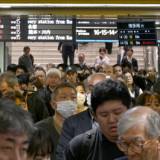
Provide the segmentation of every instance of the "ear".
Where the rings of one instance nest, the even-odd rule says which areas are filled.
[[[52,99],[50,102],[52,109],[56,110],[57,109],[57,105],[55,100]]]

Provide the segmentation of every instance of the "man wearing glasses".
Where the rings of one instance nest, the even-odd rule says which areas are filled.
[[[121,151],[124,152],[128,159],[129,160],[160,160],[160,144],[159,140],[160,134],[160,115],[151,109],[146,107],[136,107],[129,110],[125,113],[122,116],[119,121],[118,126],[118,133],[119,137],[117,143],[118,146]],[[122,159],[118,159],[116,160],[120,160]]]

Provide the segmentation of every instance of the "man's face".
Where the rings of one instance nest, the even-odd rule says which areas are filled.
[[[106,80],[106,78],[105,77],[97,76],[93,78],[91,78],[88,82],[88,89],[90,93],[92,91],[94,86],[98,83],[104,80]]]
[[[16,71],[16,76],[20,75],[25,74],[25,72],[22,68],[18,68]]]
[[[114,73],[116,76],[117,77],[122,76],[122,68],[120,66],[116,66],[115,68],[114,66]]]
[[[119,137],[119,143],[120,141],[119,146],[118,144],[120,150],[122,151],[127,155],[128,159],[129,160],[141,160],[142,151],[143,145],[144,144],[147,139],[148,141],[148,137],[146,136],[145,127],[143,123],[139,124],[138,124],[133,127],[129,128],[123,135]]]
[[[4,95],[8,92],[13,91],[13,88],[9,87],[10,86],[6,83],[8,82],[2,81],[0,84],[0,90],[2,94],[3,95]]]
[[[109,140],[114,142],[116,141],[118,136],[117,131],[117,123],[119,119],[121,114],[123,113],[127,110],[126,106],[123,105],[121,101],[117,100],[112,100],[105,102],[97,107],[96,113],[95,114],[95,118],[96,120],[99,124],[101,130],[104,136]]]
[[[74,101],[76,101],[77,96],[76,98],[76,91],[72,88],[66,87],[64,88],[59,89],[57,95],[55,96],[55,100],[56,102],[69,100]]]
[[[67,80],[71,83],[73,83],[73,84],[77,82],[77,73],[75,72],[68,72],[66,76]]]
[[[60,77],[57,75],[50,75],[49,77],[48,75],[46,82],[48,86],[49,84],[49,87],[53,88],[57,86],[61,81]]]
[[[107,76],[112,76],[113,72],[113,67],[112,66],[108,66],[104,68],[103,71],[106,75]]]
[[[127,52],[127,56],[130,57],[132,57],[133,53],[131,50],[128,50]]]
[[[40,70],[37,70],[35,73],[35,77],[38,78],[42,85],[43,84],[44,85],[45,84],[46,76],[44,72]]]
[[[13,135],[13,134],[8,133],[6,134],[0,134],[0,160],[26,160],[27,158],[28,141],[28,138],[26,134],[17,135]]]
[[[26,48],[24,52],[25,54],[29,54],[30,52],[30,48]]]

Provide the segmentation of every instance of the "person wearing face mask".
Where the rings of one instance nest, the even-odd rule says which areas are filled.
[[[56,160],[64,160],[64,152],[70,140],[76,136],[89,130],[93,128],[97,128],[98,125],[93,117],[90,104],[91,100],[90,101],[91,96],[91,92],[94,86],[95,85],[100,82],[106,79],[106,75],[102,73],[96,73],[91,75],[90,75],[87,80],[87,97],[88,109],[84,111],[74,115],[68,118],[64,121],[60,137],[58,145],[56,150]]]
[[[62,126],[64,119],[74,114],[75,114],[77,105],[76,100],[76,89],[69,83],[61,83],[55,88],[51,95],[51,99],[50,103],[52,108],[55,110],[55,114],[54,115],[42,120],[37,123],[36,124],[37,127],[41,127],[44,128],[50,132],[52,140],[53,143],[55,148],[56,149],[61,131]],[[55,160],[55,151],[57,150],[54,150],[54,153],[52,153],[51,160]]]
[[[83,83],[78,83],[76,87],[77,93],[77,112],[80,112],[86,110],[87,108],[86,103],[85,105],[86,99],[86,94],[85,87]]]

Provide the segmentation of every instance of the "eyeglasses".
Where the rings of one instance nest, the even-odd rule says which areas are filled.
[[[128,142],[122,139],[120,139],[117,141],[117,145],[119,149],[123,152],[127,153],[129,149],[135,153],[141,153],[141,152],[143,148],[143,146],[145,142],[142,138],[138,137],[135,137],[135,138],[128,140]]]

